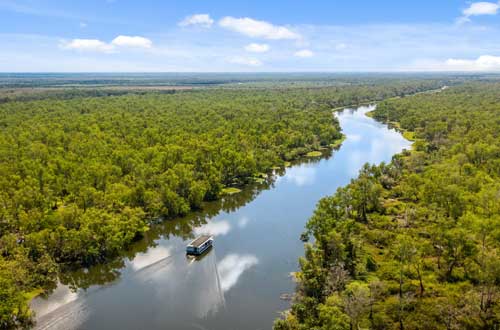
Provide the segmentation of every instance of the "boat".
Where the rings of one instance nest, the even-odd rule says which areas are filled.
[[[187,245],[186,252],[189,255],[201,255],[213,245],[213,236],[203,235],[198,237],[197,238]]]

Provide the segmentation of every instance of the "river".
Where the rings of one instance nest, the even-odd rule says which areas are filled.
[[[50,296],[36,298],[32,303],[39,329],[207,329],[220,330],[271,329],[273,321],[291,302],[280,299],[280,295],[293,293],[295,287],[289,273],[298,270],[298,259],[303,253],[303,244],[299,238],[319,199],[335,192],[338,187],[346,185],[366,162],[376,164],[390,161],[393,155],[412,145],[394,130],[366,116],[366,112],[373,110],[375,106],[363,106],[356,109],[346,109],[337,115],[346,138],[339,150],[325,153],[324,157],[295,164],[265,183],[249,186],[240,193],[217,202],[207,204],[203,212],[194,213],[186,218],[164,222],[154,226],[142,241],[138,242],[113,262],[65,274],[61,278],[61,282]],[[203,233],[215,236],[214,248],[200,259],[186,258],[185,246],[193,237]]]

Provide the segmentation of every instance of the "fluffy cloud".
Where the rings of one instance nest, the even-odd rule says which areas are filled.
[[[260,53],[264,53],[269,51],[270,49],[269,45],[265,44],[262,44],[252,43],[246,46],[245,45],[245,50],[249,52]]]
[[[110,53],[114,51],[114,46],[106,43],[102,41],[95,39],[74,39],[68,42],[63,42],[60,47],[64,49],[73,50],[91,52],[97,52]]]
[[[117,37],[111,42],[111,45],[121,47],[146,48],[151,48],[152,46],[152,41],[146,38],[138,36],[125,36],[121,35]]]
[[[477,3],[472,3],[469,8],[468,8],[463,11],[463,15],[468,17],[470,16],[489,15],[493,15],[497,14],[497,13],[500,8],[500,4],[498,3],[484,2],[475,2]]]
[[[114,39],[109,43],[107,43],[97,39],[73,39],[70,41],[64,41],[60,44],[62,49],[73,50],[88,52],[115,53],[119,48],[145,48],[147,49],[152,47],[152,41],[146,38],[138,36],[126,36],[120,35]]]
[[[261,66],[263,63],[259,60],[255,58],[245,57],[234,57],[230,59],[229,58],[229,62],[235,64],[247,66],[256,67]]]
[[[178,25],[182,27],[193,26],[199,26],[208,28],[212,26],[214,22],[214,20],[207,14],[197,14],[189,16],[188,16],[183,19]]]
[[[219,21],[219,25],[224,28],[234,31],[253,38],[261,38],[273,40],[288,39],[300,39],[301,36],[285,27],[281,26],[276,26],[268,22],[256,20],[247,17],[243,18],[236,18],[228,16],[223,18]]]
[[[294,56],[302,58],[308,58],[314,56],[314,54],[311,50],[305,49],[298,51],[294,53]]]
[[[464,9],[462,13],[464,15],[458,18],[458,23],[464,23],[470,21],[470,17],[474,16],[489,15],[496,15],[500,8],[500,3],[484,2],[476,2],[471,4],[468,8]]]
[[[474,60],[462,59],[448,59],[445,63],[447,69],[457,71],[500,71],[500,56],[483,55]]]
[[[271,41],[255,39],[242,44],[239,33],[235,35],[222,28],[213,29],[210,33],[210,40],[200,40],[200,35],[186,29],[178,29],[169,36],[158,35],[153,41],[152,49],[139,48],[131,57],[128,48],[108,46],[117,34],[108,39],[90,38],[99,40],[91,44],[70,40],[63,42],[58,38],[33,35],[0,33],[3,48],[0,52],[0,71],[63,71],[67,72],[82,71],[136,71],[140,72],[169,71],[229,71],[233,72],[250,71],[277,71],[281,72],[300,71],[316,72],[333,71],[377,71],[462,71],[465,63],[454,60],[468,60],[467,67],[486,66],[472,63],[481,55],[500,56],[500,26],[486,23],[479,25],[458,26],[452,23],[442,24],[383,24],[319,26],[305,25],[294,27],[294,31],[301,34],[311,44],[298,46],[296,41]],[[269,45],[272,49],[267,53],[251,53],[244,50],[244,46],[252,42]],[[314,53],[314,57],[300,59],[293,54],[302,49],[311,49]],[[75,56],[77,49],[95,52],[90,56]],[[335,48],[343,42],[348,46],[340,52]],[[238,56],[243,57],[235,60],[231,63],[231,59]],[[484,58],[477,62],[484,63]],[[62,47],[68,48],[61,52]],[[447,59],[453,60],[446,64]]]

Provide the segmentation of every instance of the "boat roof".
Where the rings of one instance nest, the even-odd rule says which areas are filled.
[[[212,237],[212,236],[207,235],[203,235],[198,237],[189,244],[189,246],[198,247],[200,246],[207,241],[213,238]]]

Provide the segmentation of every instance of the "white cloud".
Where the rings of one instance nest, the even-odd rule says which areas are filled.
[[[126,36],[120,35],[114,39],[109,43],[96,39],[73,39],[70,41],[62,41],[60,44],[60,48],[68,50],[74,50],[84,52],[116,53],[118,48],[122,47],[127,48],[152,48],[152,41],[146,38],[137,36]]]
[[[457,26],[451,22],[446,24],[376,24],[325,26],[303,25],[294,27],[294,31],[301,34],[304,40],[310,41],[310,46],[295,44],[299,40],[285,41],[270,41],[257,39],[241,43],[241,35],[232,33],[222,28],[213,29],[210,40],[200,40],[200,35],[188,29],[177,28],[169,35],[156,35],[151,49],[141,49],[130,56],[129,48],[106,46],[117,34],[108,39],[92,38],[104,42],[93,47],[85,47],[71,43],[71,38],[62,44],[59,38],[39,35],[0,33],[2,44],[0,55],[0,71],[43,71],[115,71],[161,72],[168,71],[204,71],[217,72],[267,71],[285,72],[296,71],[320,72],[363,71],[451,71],[457,67],[444,64],[447,59],[458,59],[475,60],[481,55],[500,56],[500,26],[489,24]],[[267,53],[247,53],[243,47],[252,42],[269,45],[272,49]],[[262,60],[262,66],[230,64],[231,59],[237,56]],[[311,49],[315,57],[300,60],[292,54],[301,49]],[[348,47],[341,51],[336,51],[336,44],[345,43]],[[90,56],[76,56],[88,54],[75,49],[83,49],[87,52],[94,51]],[[79,22],[86,20],[75,20],[77,29]],[[67,50],[61,51],[62,47],[69,45]]]
[[[311,50],[305,49],[298,51],[294,53],[294,56],[298,57],[305,58],[313,57],[314,55],[314,54]]]
[[[472,3],[469,8],[468,8],[463,11],[463,15],[467,17],[473,16],[488,15],[496,15],[499,9],[500,9],[500,4],[498,3],[484,2],[475,2],[477,3]]]
[[[266,44],[262,44],[252,43],[246,46],[245,45],[245,50],[249,52],[260,53],[264,53],[269,51],[270,50],[270,46]]]
[[[212,26],[214,22],[214,20],[207,14],[193,14],[195,15],[188,16],[183,19],[178,25],[182,27],[193,26],[199,26],[208,28]]]
[[[256,20],[247,17],[241,18],[236,18],[228,16],[219,21],[219,25],[224,28],[234,31],[253,38],[261,38],[274,40],[287,39],[301,39],[300,35],[292,31],[286,27],[274,25],[268,22]]]
[[[263,63],[259,60],[255,58],[245,57],[234,57],[230,59],[229,60],[230,63],[242,65],[247,66],[257,67],[262,65]]]
[[[75,50],[85,52],[97,52],[110,53],[114,51],[113,45],[108,44],[102,41],[95,39],[74,39],[68,42],[64,40],[61,44],[61,48],[71,50]]]
[[[462,71],[500,71],[500,56],[483,55],[474,60],[462,59],[448,59],[445,64],[447,70]]]
[[[152,41],[146,38],[138,36],[127,36],[121,35],[117,37],[111,42],[111,45],[121,47],[143,48],[151,48],[152,46]]]
[[[86,28],[87,27],[87,23],[83,22],[80,22],[80,27],[82,28]]]
[[[457,19],[457,23],[461,24],[463,23],[470,22],[470,17],[474,16],[489,15],[496,15],[500,8],[500,3],[484,2],[474,2],[467,8],[462,11],[462,16]]]

